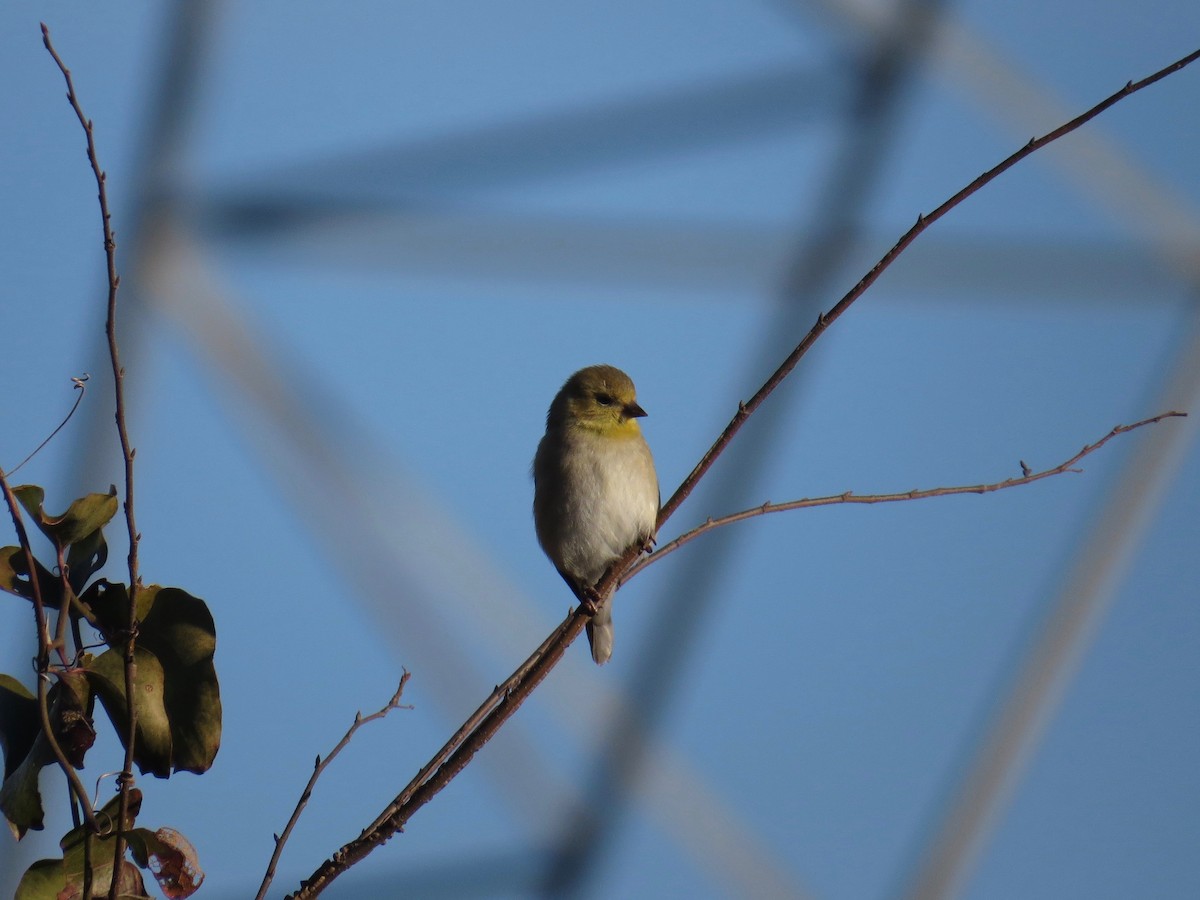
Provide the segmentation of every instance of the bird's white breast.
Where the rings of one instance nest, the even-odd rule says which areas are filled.
[[[562,456],[564,491],[558,502],[556,553],[550,555],[561,569],[588,584],[598,580],[610,563],[632,544],[654,535],[659,502],[658,486],[649,449],[641,436],[616,438],[576,432],[565,437],[569,450]]]

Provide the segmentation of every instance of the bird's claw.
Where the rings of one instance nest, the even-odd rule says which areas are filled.
[[[593,587],[584,587],[580,593],[580,604],[582,609],[586,612],[589,617],[593,617],[598,613],[602,599]]]

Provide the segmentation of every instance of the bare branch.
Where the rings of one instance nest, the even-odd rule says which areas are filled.
[[[485,702],[368,828],[325,860],[291,897],[309,899],[320,894],[337,877],[403,828],[412,815],[447,785],[506,722],[555,665],[583,629],[589,615],[582,604],[574,609],[545,641]],[[819,317],[811,330],[749,401],[743,402],[725,430],[663,507],[657,520],[660,528],[680,506],[748,419],[781,383],[820,336],[826,331],[931,224],[1017,163],[1052,142],[1073,131],[1113,105],[1200,58],[1200,49],[1146,78],[1128,84],[1081,115],[1040,138],[1036,138],[967,185],[927,215],[923,215],[839,302]],[[594,589],[599,597],[607,597],[618,585],[642,550],[635,545],[616,561]]]
[[[805,508],[843,504],[871,504],[915,500],[961,494],[982,494],[1029,484],[1065,473],[1079,473],[1083,471],[1074,467],[1083,458],[1098,450],[1115,437],[1171,417],[1187,417],[1187,412],[1170,411],[1132,424],[1116,426],[1101,439],[1084,447],[1075,455],[1058,465],[1035,473],[1024,461],[1020,462],[1022,476],[984,484],[918,489],[898,493],[867,495],[855,494],[849,491],[840,494],[814,498],[806,498],[780,503],[764,503],[758,506],[708,520],[659,548],[652,554],[641,559],[627,571],[619,583],[623,585],[648,566],[655,563],[709,531],[759,516]]]
[[[274,877],[276,868],[284,846],[311,796],[317,781],[324,771],[348,744],[360,727],[370,722],[381,719],[397,708],[411,709],[411,706],[401,706],[400,702],[405,687],[410,677],[410,673],[404,669],[396,691],[385,706],[365,717],[360,713],[356,714],[354,721],[343,737],[329,754],[322,758],[318,757],[311,775],[293,812],[282,833],[275,838],[275,848],[255,900],[263,900]]]
[[[115,419],[124,462],[125,488],[124,508],[129,544],[128,561],[129,583],[129,626],[124,649],[124,678],[126,697],[133,698],[136,673],[135,655],[137,594],[140,586],[138,567],[138,535],[134,512],[134,450],[131,445],[126,424],[126,406],[123,387],[124,370],[121,365],[116,333],[116,303],[120,280],[116,264],[116,239],[112,229],[106,189],[106,175],[98,161],[92,122],[84,113],[76,94],[70,71],[53,46],[48,27],[42,22],[43,43],[63,76],[67,87],[67,98],[85,133],[88,157],[97,185],[107,266],[107,300],[106,333],[114,381]],[[118,777],[120,796],[118,822],[126,823],[129,809],[129,791],[134,782],[133,767],[137,725],[136,704],[131,700],[127,703],[129,720],[125,743],[126,752],[123,770]],[[125,849],[124,835],[118,832],[114,845],[114,872],[120,872]],[[110,900],[116,900],[119,890],[119,878],[113,877]]]

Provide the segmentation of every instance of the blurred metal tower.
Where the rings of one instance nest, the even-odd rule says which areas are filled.
[[[223,8],[218,4],[179,4],[143,141],[143,173],[125,252],[128,297],[183,324],[199,355],[256,410],[245,431],[269,472],[357,590],[366,613],[390,634],[418,630],[423,640],[403,648],[449,710],[478,701],[489,676],[434,611],[452,601],[517,651],[528,650],[522,631],[480,604],[484,595],[520,610],[530,604],[475,548],[461,525],[404,472],[382,487],[338,451],[346,439],[367,447],[363,457],[387,457],[316,388],[299,398],[289,385],[309,374],[243,316],[235,287],[220,282],[205,261],[223,245],[266,246],[332,266],[564,283],[601,277],[650,284],[716,280],[777,282],[778,305],[755,353],[744,362],[751,385],[828,302],[835,280],[862,256],[883,161],[895,148],[895,127],[911,109],[913,77],[926,68],[964,80],[1024,133],[1033,108],[1048,103],[1040,88],[970,32],[941,18],[937,0],[901,0],[892,7],[847,0],[788,3],[797,18],[823,14],[855,49],[850,58],[834,53],[829,68],[785,68],[422,140],[284,167],[222,195],[197,196],[181,178],[178,157],[190,92],[201,77]],[[738,541],[724,537],[660,597],[655,634],[641,642],[635,682],[647,687],[635,697],[605,697],[618,723],[580,787],[546,780],[538,738],[517,718],[502,749],[490,746],[480,761],[526,824],[553,809],[552,842],[533,840],[525,856],[471,860],[421,873],[405,862],[391,881],[423,896],[588,895],[630,805],[643,805],[692,860],[737,896],[804,896],[810,891],[692,768],[656,740],[703,616],[721,601],[712,590]],[[1087,643],[1196,431],[1193,427],[1156,431],[1130,460],[1075,560],[1063,560],[1061,586],[1008,689],[983,718],[991,723],[946,780],[947,800],[897,890],[911,898],[955,897]],[[832,123],[840,135],[824,177],[825,189],[804,230],[789,241],[740,229],[655,228],[527,215],[516,221],[471,204],[481,190],[747,141]],[[976,277],[1061,287],[1064,298],[1119,293],[1125,279],[1169,279],[1200,287],[1200,219],[1142,173],[1117,158],[1099,137],[1084,136],[1067,151],[1072,175],[1092,170],[1074,161],[1105,156],[1107,177],[1084,185],[1101,202],[1129,203],[1134,233],[1156,256],[1083,244],[1026,249],[1040,264],[1014,274],[1004,264],[1015,248],[930,234],[924,246],[952,250],[964,263],[953,290],[964,296]],[[757,501],[757,474],[773,451],[770,422],[737,451],[737,476],[709,486],[710,508],[731,509]],[[1162,373],[1162,408],[1190,406],[1200,395],[1200,304],[1172,369]],[[564,731],[579,733],[570,708],[573,680],[560,669],[543,688]],[[905,277],[929,297],[947,289],[946,276],[917,254]],[[778,421],[804,399],[799,379],[763,418]],[[412,511],[403,522],[385,514],[392,504]],[[405,586],[403,608],[392,601],[398,578]]]

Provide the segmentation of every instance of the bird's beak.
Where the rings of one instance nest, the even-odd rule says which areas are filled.
[[[624,406],[623,410],[625,414],[626,418],[635,418],[644,417],[648,415],[644,409],[640,405],[634,402]]]

